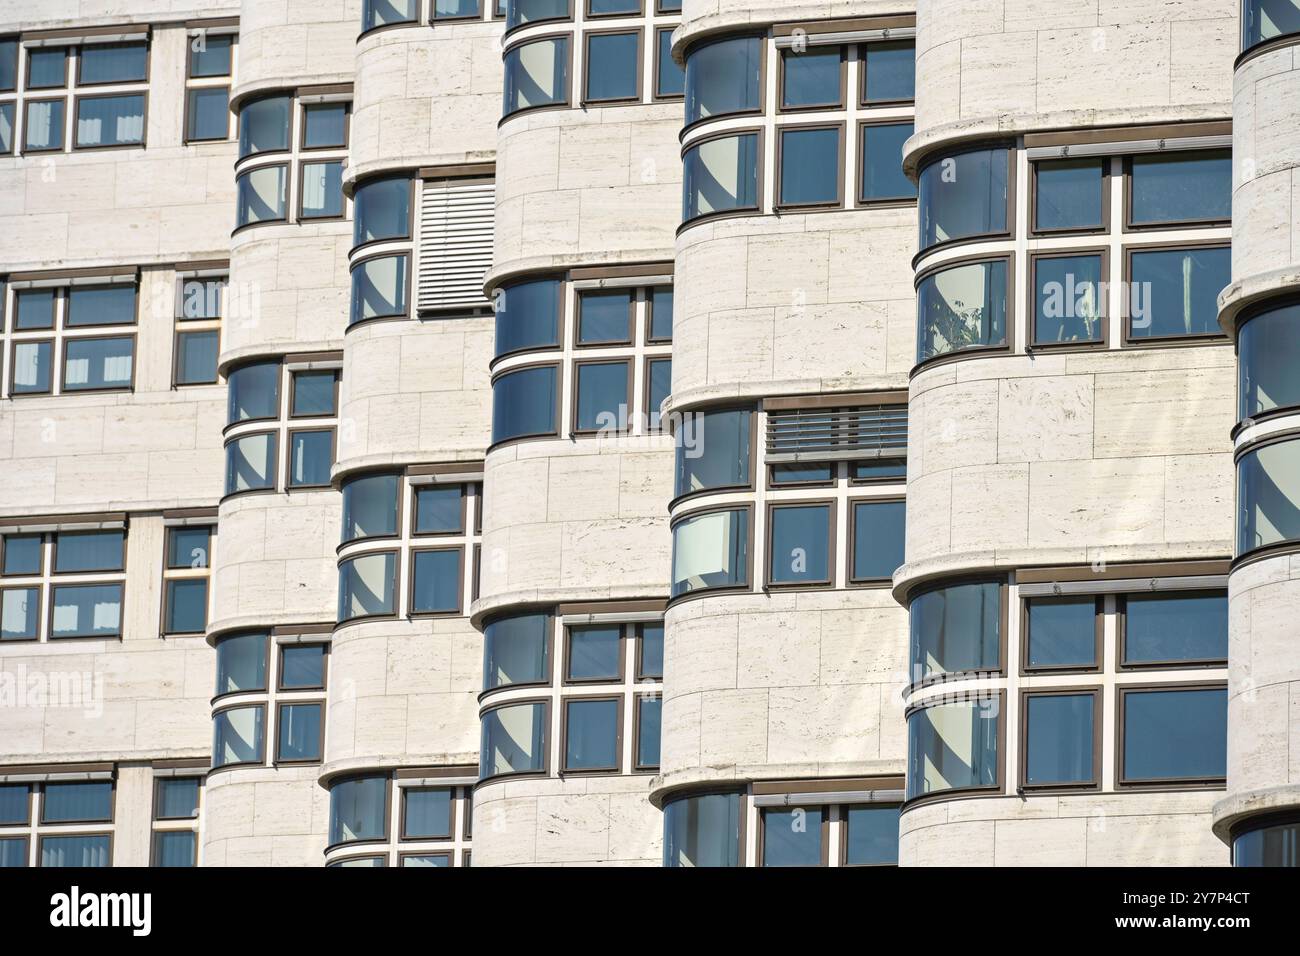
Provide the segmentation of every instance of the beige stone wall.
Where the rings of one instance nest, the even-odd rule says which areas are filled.
[[[317,767],[284,767],[220,771],[209,776],[206,784],[202,844],[204,866],[321,867],[328,836],[329,793],[316,783]]]
[[[203,4],[195,0],[70,0],[43,0],[38,5],[25,0],[0,0],[0,23],[22,25],[23,29],[40,29],[157,22],[183,22],[191,19],[236,16],[240,11],[240,0],[215,0]]]
[[[675,49],[679,50],[695,40],[710,33],[781,22],[835,18],[879,16],[914,12],[917,6],[916,0],[683,0],[683,28],[674,38]]]
[[[279,87],[294,87],[306,84],[352,82],[356,37],[360,33],[362,0],[243,0],[240,11],[240,76],[233,95],[238,98],[257,90]]]

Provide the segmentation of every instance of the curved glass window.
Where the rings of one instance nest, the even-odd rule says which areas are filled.
[[[683,221],[689,221],[698,217],[735,211],[758,210],[758,133],[748,133],[709,140],[688,150],[683,157]]]
[[[907,782],[907,799],[945,791],[994,788],[998,781],[998,749],[1000,700],[991,697],[935,705],[914,711],[907,719],[909,748]]]
[[[388,782],[387,776],[368,776],[337,782],[330,787],[330,825],[329,842],[331,846],[352,842],[386,839],[387,832]]]
[[[232,495],[247,492],[274,489],[276,481],[277,433],[260,433],[246,436],[230,441],[226,446],[226,472],[225,495]]]
[[[752,36],[725,39],[701,45],[691,50],[686,59],[685,85],[686,125],[709,118],[728,114],[759,111],[760,93],[763,40]]]
[[[1300,0],[1244,0],[1242,11],[1242,51],[1277,37],[1289,34],[1300,33]]]
[[[545,772],[546,734],[546,705],[538,701],[495,708],[482,716],[480,770],[480,780],[505,774]]]
[[[507,14],[506,29],[545,20],[568,19],[571,14],[570,6],[573,0],[513,0],[506,4]]]
[[[399,485],[399,476],[390,474],[381,474],[354,479],[344,484],[342,489],[343,523],[342,542],[346,543],[364,538],[393,536],[397,534]]]
[[[1192,248],[1173,250],[1132,252],[1130,260],[1130,281],[1135,297],[1140,293],[1144,307],[1139,314],[1135,301],[1129,321],[1131,337],[1135,339],[1220,335],[1217,300],[1219,293],[1231,282],[1231,251],[1227,246],[1218,248]]]
[[[290,146],[290,136],[292,97],[286,95],[266,98],[247,103],[239,112],[240,159],[259,153],[288,150]]]
[[[518,45],[506,52],[504,58],[505,71],[503,117],[526,109],[567,104],[569,97],[569,37],[554,37]]]
[[[1288,541],[1300,541],[1300,440],[1290,440],[1267,445],[1246,453],[1238,462],[1238,531],[1237,552],[1239,556],[1254,550]]]
[[[1300,376],[1294,373],[1300,362],[1300,303],[1268,310],[1252,316],[1239,327],[1238,336],[1239,405],[1238,418],[1242,421],[1272,410],[1300,406]]]
[[[279,392],[281,366],[279,362],[266,362],[241,366],[228,374],[228,425],[245,421],[278,418],[280,409]]]
[[[911,680],[918,683],[934,675],[979,672],[998,672],[1001,667],[1002,585],[997,582],[980,582],[950,586],[926,592],[913,599],[909,607]]]
[[[246,763],[261,764],[264,758],[264,723],[265,709],[263,705],[227,709],[214,715],[214,729],[212,763],[213,768]]]
[[[522,350],[559,346],[559,316],[561,305],[561,284],[559,280],[545,279],[504,285],[494,298],[495,322],[495,353],[496,357]]]
[[[395,596],[395,571],[396,555],[390,551],[363,555],[341,562],[339,566],[339,601],[337,619],[340,623],[365,617],[388,616],[396,613]]]
[[[745,587],[749,582],[749,512],[744,509],[732,509],[693,516],[673,525],[673,568],[671,593],[673,597],[705,589]]]
[[[503,375],[493,383],[493,425],[492,440],[494,444],[513,438],[554,435],[556,431],[556,387],[557,369],[552,366],[525,369]]]
[[[362,13],[362,33],[381,27],[401,23],[415,23],[419,16],[419,0],[363,0]]]
[[[694,414],[684,417],[677,437],[675,494],[679,496],[699,491],[750,486],[751,479],[752,409],[735,409]]]
[[[918,362],[967,349],[1006,347],[1007,341],[1008,289],[1008,268],[1005,259],[953,267],[930,274],[917,287],[919,328],[918,339]]]
[[[1234,837],[1232,845],[1233,866],[1238,867],[1300,867],[1300,820],[1293,820],[1288,822],[1259,827],[1239,833]]]
[[[234,693],[265,691],[267,687],[266,669],[267,665],[267,634],[247,634],[223,639],[216,645],[217,673],[216,696]]]
[[[369,181],[357,187],[354,194],[354,246],[381,240],[410,238],[411,228],[411,180],[404,176]]]
[[[237,227],[263,222],[285,221],[286,217],[286,167],[281,164],[259,168],[237,176]]]
[[[740,867],[740,795],[732,793],[689,797],[673,801],[664,805],[664,867]]]
[[[549,651],[553,617],[546,612],[498,619],[484,627],[484,661],[483,690],[488,691],[514,685],[548,683],[550,674]]]
[[[919,174],[920,249],[924,250],[938,243],[961,239],[1003,235],[1008,232],[1008,178],[1011,152],[1004,148],[976,150],[935,160],[922,168]]]
[[[406,317],[408,310],[408,254],[370,258],[355,266],[351,272],[352,284],[350,325],[376,318]]]

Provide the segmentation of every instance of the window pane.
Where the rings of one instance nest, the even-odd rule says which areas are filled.
[[[633,293],[629,291],[582,293],[579,297],[579,319],[578,340],[580,344],[618,343],[631,341]]]
[[[576,429],[580,431],[609,431],[626,429],[629,409],[628,389],[629,365],[625,362],[590,363],[577,365],[577,406]]]
[[[121,636],[121,626],[122,584],[109,585],[58,586],[54,587],[53,627],[52,638],[109,637]]]
[[[347,105],[342,103],[304,106],[304,139],[303,148],[344,147],[346,143]]]
[[[855,806],[848,808],[846,816],[846,835],[845,864],[851,866],[880,865],[898,865],[898,853],[900,807]]]
[[[1131,261],[1132,302],[1130,306],[1132,337],[1139,338],[1196,335],[1219,335],[1217,295],[1231,282],[1231,249],[1224,247],[1151,252],[1133,252]],[[1136,299],[1140,294],[1144,301],[1139,311]]]
[[[190,76],[197,78],[205,77],[226,76],[231,74],[232,67],[233,35],[212,35],[204,30],[199,36],[189,38],[189,64]]]
[[[1228,221],[1231,217],[1231,155],[1226,152],[1191,152],[1173,156],[1159,155],[1134,157],[1131,161],[1131,222],[1135,225],[1203,221]]]
[[[829,565],[829,550],[831,509],[829,505],[772,508],[770,513],[771,527],[769,566],[769,580],[773,583],[822,583],[830,580]]]
[[[685,71],[671,56],[672,42],[672,29],[656,30],[657,58],[657,69],[656,74],[657,82],[656,95],[662,97],[678,96],[683,95],[685,84]]]
[[[40,588],[21,588],[0,590],[0,640],[32,640],[38,638],[40,603]]]
[[[278,709],[278,759],[282,761],[316,761],[321,759],[321,731],[322,705],[318,703],[284,705]]]
[[[911,679],[914,683],[942,673],[993,672],[1000,670],[1001,650],[1001,585],[995,582],[958,585],[929,591],[915,598],[910,605]]]
[[[736,794],[715,794],[676,800],[664,806],[664,867],[736,867],[742,865],[739,856],[740,796]]]
[[[1246,453],[1238,462],[1238,555],[1259,548],[1292,540],[1300,540],[1300,454],[1300,441],[1283,441]]]
[[[15,290],[16,315],[14,328],[18,330],[52,329],[54,325],[56,299],[57,295],[55,289],[41,289],[37,290]]]
[[[1300,867],[1300,822],[1290,822],[1256,829],[1237,835],[1232,844],[1233,867]]]
[[[210,560],[210,529],[206,527],[182,528],[168,528],[168,569],[199,568],[208,567]]]
[[[418,0],[363,0],[362,30],[366,31],[394,23],[413,22],[418,18]]]
[[[66,85],[67,75],[67,48],[32,48],[28,50],[28,74],[27,89],[61,87]]]
[[[589,14],[593,16],[620,14],[639,14],[642,9],[642,0],[587,0]]]
[[[421,534],[453,534],[462,532],[464,499],[462,485],[439,485],[416,489],[416,509],[415,532]]]
[[[187,92],[188,99],[186,141],[225,140],[229,134],[229,91],[226,87],[216,88],[192,89]]]
[[[1026,784],[1034,785],[1090,783],[1095,779],[1094,753],[1094,709],[1096,697],[1092,694],[1054,695],[1035,694],[1026,698]]]
[[[970,348],[1001,347],[1006,345],[1007,313],[1007,262],[1001,260],[950,268],[934,273],[922,280],[917,290],[920,331],[917,362]]]
[[[700,515],[685,519],[673,528],[674,543],[672,597],[707,588],[745,586],[748,582],[748,548],[749,518],[747,510],[734,510]]]
[[[1056,344],[1074,342],[1100,342],[1104,336],[1103,325],[1107,309],[1101,291],[1102,267],[1101,256],[1036,257],[1032,260],[1036,286],[1035,291],[1036,301],[1034,339],[1035,344]]]
[[[0,154],[8,155],[13,153],[15,144],[14,133],[14,128],[16,112],[15,102],[8,102],[0,104]]]
[[[177,338],[178,357],[177,362],[177,385],[214,384],[218,379],[219,331],[209,331],[180,333]]]
[[[541,703],[528,703],[497,708],[483,715],[482,722],[480,768],[480,780],[506,773],[543,771],[545,764],[545,705]]]
[[[291,487],[326,487],[330,485],[330,476],[334,454],[334,430],[293,432],[290,437],[290,466],[289,483]]]
[[[662,702],[661,698],[638,698],[636,704],[639,709],[636,766],[640,768],[658,767],[660,763],[661,722]]]
[[[133,284],[91,287],[72,287],[68,293],[68,312],[65,324],[73,327],[135,324],[137,309],[137,289]]]
[[[1189,779],[1216,779],[1226,776],[1227,722],[1227,692],[1225,688],[1198,690],[1158,691],[1122,691],[1124,716],[1124,748],[1121,777],[1126,782]]]
[[[914,132],[914,123],[870,125],[863,127],[860,200],[869,201],[916,198],[917,190],[903,171],[902,160],[903,145]]]
[[[758,134],[742,134],[708,141],[687,151],[684,157],[683,183],[684,197],[683,220],[687,221],[703,215],[758,208],[757,173]]]
[[[374,318],[403,316],[407,315],[408,255],[378,257],[364,261],[352,270],[351,324]]]
[[[822,864],[822,808],[811,809],[767,810],[762,811],[763,839],[763,854],[762,865],[766,867],[814,867]]]
[[[90,782],[86,783],[49,783],[44,786],[41,807],[41,823],[92,822],[108,822],[112,821],[113,801],[113,786],[111,782]]]
[[[181,291],[182,300],[179,318],[189,320],[219,319],[222,314],[222,303],[227,282],[226,277],[205,279],[188,279],[184,281]]]
[[[1002,234],[1007,232],[1009,150],[1004,149],[973,151],[934,161],[921,169],[919,179],[920,246],[923,250],[940,242],[959,239]]]
[[[59,572],[119,571],[124,567],[124,547],[125,533],[119,530],[98,532],[66,532],[58,534],[56,538],[54,571]]]
[[[1058,598],[1036,599],[1027,603],[1028,627],[1028,652],[1026,664],[1028,668],[1068,667],[1089,668],[1097,666],[1097,608],[1095,599],[1089,596],[1078,598]]]
[[[671,340],[673,333],[674,305],[673,287],[659,287],[652,290],[650,295],[651,309],[650,338],[656,340]]]
[[[499,356],[525,349],[558,346],[560,295],[560,282],[552,280],[541,280],[506,285],[496,296],[494,302],[496,334],[495,355]]]
[[[526,43],[505,52],[504,105],[503,115],[507,116],[521,110],[543,106],[565,104],[568,100],[569,38],[563,37]],[[514,3],[512,9],[517,8],[520,4]]]
[[[40,841],[41,866],[49,868],[104,868],[110,866],[110,836],[43,836]]]
[[[84,85],[134,82],[145,81],[147,72],[148,44],[142,42],[110,44],[85,44],[79,50],[79,84]]]
[[[1141,594],[1127,597],[1125,604],[1124,664],[1136,664],[1181,661],[1192,662],[1227,661],[1229,634],[1227,595],[1223,591],[1175,595]]]
[[[618,625],[611,626],[579,627],[569,629],[568,657],[566,672],[567,679],[572,681],[595,680],[618,680],[621,670],[622,640],[622,628]]]
[[[869,104],[906,101],[915,99],[915,46],[913,41],[868,44],[864,49],[865,71],[865,102]]]
[[[556,367],[538,367],[510,373],[502,376],[493,383],[493,443],[513,438],[538,435],[550,435],[556,433]]]
[[[159,832],[154,835],[154,853],[153,866],[158,867],[196,867],[197,849],[197,835],[191,831],[181,832]]]
[[[1269,309],[1238,325],[1239,420],[1243,420],[1277,408],[1300,406],[1300,377],[1293,373],[1300,361],[1300,342],[1294,332],[1300,325],[1300,304]]]
[[[683,431],[676,448],[676,496],[716,488],[748,486],[750,479],[751,411],[746,409],[706,413],[690,416],[688,421],[683,423]]]
[[[166,582],[167,593],[166,597],[168,612],[165,626],[167,634],[199,634],[205,631],[207,620],[208,585],[206,580],[173,580]]]
[[[457,550],[417,551],[413,557],[414,587],[411,612],[416,613],[458,613],[460,609],[461,567],[461,552]]]
[[[275,471],[277,452],[276,434],[254,434],[233,441],[226,445],[227,464],[225,494],[229,495],[249,491],[267,490],[275,487]]]
[[[198,815],[200,788],[200,780],[196,778],[163,778],[158,780],[157,805],[154,818],[161,820],[190,819]]]
[[[30,818],[30,788],[24,784],[0,785],[0,826],[19,825],[26,825]]]
[[[340,584],[338,621],[342,622],[361,617],[390,615],[395,613],[394,588],[395,555],[391,553],[379,553],[359,557],[342,563],[340,567]]]
[[[338,373],[334,371],[305,371],[293,373],[293,397],[291,415],[295,417],[327,417],[336,414],[336,405]]]
[[[839,199],[839,178],[841,173],[840,134],[838,129],[808,129],[781,131],[781,186],[780,201],[784,204],[815,204],[836,203]]]
[[[228,424],[257,419],[269,419],[279,417],[279,404],[280,362],[268,362],[242,366],[228,375]]]
[[[261,691],[266,689],[267,639],[266,634],[250,634],[222,639],[216,646],[217,660],[217,673],[216,696],[238,692]]]
[[[640,633],[641,637],[639,678],[662,678],[663,671],[664,626],[660,624],[647,624],[642,626]]]
[[[740,37],[701,45],[692,50],[686,62],[685,89],[687,126],[705,118],[728,113],[754,111],[759,110],[762,39],[755,37]]]
[[[619,765],[618,740],[619,723],[618,716],[618,702],[614,700],[571,700],[565,702],[566,716],[565,769],[572,770],[617,769]]]
[[[342,186],[343,162],[330,162],[328,163],[308,163],[303,165],[302,204],[302,218],[335,218],[344,216],[344,202]]]
[[[404,826],[403,839],[448,839],[452,838],[453,800],[452,791],[448,789],[423,789],[405,788],[402,792],[404,803]]]
[[[28,866],[28,841],[26,837],[20,838],[0,838],[0,868],[21,868]]]
[[[671,393],[672,363],[670,359],[649,361],[648,366],[649,389],[648,394],[648,428],[657,429],[661,427],[661,406]]]
[[[1104,168],[1105,160],[1095,159],[1044,161],[1035,164],[1036,184],[1034,229],[1039,230],[1077,230],[1099,228],[1104,224],[1103,198]]]
[[[33,151],[44,150],[58,150],[63,148],[65,123],[65,100],[41,101],[30,101],[26,102],[25,139],[25,149]]]
[[[481,0],[434,0],[433,15],[435,19],[444,18],[471,17],[477,17],[481,14],[480,5]]]
[[[15,394],[41,394],[50,392],[52,376],[51,371],[51,357],[52,345],[48,342],[17,342],[14,348],[14,365],[11,392]]]
[[[144,142],[144,120],[145,98],[143,94],[80,98],[77,105],[76,147],[111,146],[136,144]]]
[[[932,706],[915,711],[908,717],[909,765],[907,776],[908,798],[955,789],[988,788],[997,785],[999,705],[998,699],[989,698]]]
[[[396,475],[382,474],[352,480],[343,485],[343,529],[342,538],[345,543],[363,538],[391,536],[397,533],[397,507],[400,478]]]
[[[1300,0],[1244,0],[1242,15],[1243,50],[1273,38],[1287,34],[1300,32]]]
[[[548,651],[552,618],[547,614],[532,614],[498,619],[488,624],[484,630],[484,667],[483,686],[485,691],[517,684],[546,682],[549,674]]]
[[[853,520],[853,567],[852,578],[857,581],[891,579],[895,570],[904,564],[906,507],[905,502],[859,502],[854,505]]]
[[[269,221],[283,221],[286,217],[286,171],[284,166],[270,166],[248,172],[237,178],[237,226]]]
[[[0,41],[0,91],[11,92],[16,90],[17,84],[19,45],[17,39],[11,38]]]
[[[135,341],[133,337],[115,338],[83,338],[66,340],[66,348],[63,387],[65,391],[124,388],[131,388],[133,377],[133,362]]]
[[[385,239],[410,237],[411,180],[406,176],[369,181],[357,187],[354,194],[354,245]]]
[[[39,574],[41,570],[43,537],[39,535],[8,535],[3,537],[3,551],[4,555],[3,574],[8,575],[31,574]]]
[[[566,18],[570,15],[570,5],[574,0],[511,0],[507,5],[507,29],[526,23],[534,22],[545,19]]]
[[[289,144],[292,98],[288,96],[277,96],[250,102],[242,108],[239,115],[240,149],[240,158],[263,152],[288,150]]]
[[[401,867],[424,867],[447,868],[451,866],[449,854],[422,854],[402,856]],[[462,865],[468,866],[468,862]],[[465,857],[468,859],[468,852]]]
[[[365,857],[348,859],[326,864],[327,868],[383,868],[387,866],[386,858],[382,856]]]
[[[357,778],[336,783],[330,787],[330,845],[363,840],[379,840],[384,838],[387,830],[388,780],[383,775]]]
[[[788,50],[781,52],[783,72],[782,107],[789,108],[820,106],[840,106],[842,99],[841,83],[843,71],[843,55],[840,48],[814,48],[804,51]]]
[[[589,101],[601,101],[634,99],[638,97],[640,54],[639,48],[641,33],[587,34],[586,94],[585,99]]]
[[[326,649],[323,645],[286,645],[281,648],[281,670],[279,680],[280,687],[287,690],[320,688],[324,686]]]
[[[214,735],[213,768],[240,763],[261,763],[263,759],[263,732],[264,708],[260,705],[222,711],[214,716]]]

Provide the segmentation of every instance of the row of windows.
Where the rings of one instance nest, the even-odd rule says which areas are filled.
[[[362,0],[362,34],[385,27],[417,24],[421,22],[421,9],[427,0]],[[428,0],[427,22],[432,23],[461,20],[502,19],[506,17],[507,0]]]
[[[346,201],[342,189],[344,156],[327,154],[347,150],[351,103],[334,101],[308,102],[286,92],[245,102],[239,112],[239,159],[241,164],[250,158],[289,152],[293,156],[282,162],[260,164],[251,169],[242,167],[236,178],[236,229],[257,224],[290,222],[290,208],[295,222],[339,220],[346,217]],[[290,190],[297,199],[291,202]]]
[[[472,830],[472,789],[467,787],[431,786],[415,782],[416,771],[401,771],[395,788],[390,774],[371,774],[338,780],[330,785],[329,850],[356,845],[391,844],[400,867],[449,867],[470,865]],[[382,867],[390,865],[394,852],[384,851],[335,857],[326,865],[332,867]],[[398,819],[395,835],[389,823],[394,811]]]

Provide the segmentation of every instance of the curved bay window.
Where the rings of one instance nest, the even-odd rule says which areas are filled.
[[[975,582],[938,588],[916,595],[909,604],[911,681],[916,684],[944,674],[985,674],[1002,671],[1002,642],[1006,610],[1005,587],[999,582]]]
[[[563,285],[559,279],[537,279],[504,284],[494,298],[495,316],[495,354],[498,358],[514,352],[558,347],[563,303]]]
[[[750,582],[751,532],[751,510],[743,507],[691,515],[673,524],[673,548],[671,594],[675,598],[691,593],[707,590],[748,588]]]
[[[551,680],[550,654],[552,615],[548,613],[536,613],[496,619],[484,627],[484,659],[483,690],[488,691],[514,686],[542,685]]]
[[[758,212],[760,207],[759,182],[759,132],[750,132],[734,135],[722,135],[688,147],[683,154],[683,223],[704,217],[731,213]]]
[[[1002,724],[1001,699],[995,695],[967,700],[924,706],[913,711],[907,717],[909,751],[907,781],[907,798],[912,799],[933,794],[962,790],[994,790],[1000,785],[1000,740]]]
[[[492,440],[494,444],[518,438],[554,436],[557,432],[558,413],[557,366],[538,366],[510,372],[493,380],[493,419]]]
[[[567,106],[570,98],[569,81],[571,66],[571,37],[559,36],[522,43],[506,51],[504,58],[505,71],[503,117],[533,109]]]
[[[972,150],[932,160],[920,169],[918,177],[918,209],[920,221],[920,250],[925,250],[940,243],[1008,235],[1013,195],[1009,185],[1012,180],[1011,149],[999,147]]]
[[[1300,0],[1243,0],[1242,13],[1242,50],[1246,51],[1260,44],[1282,37],[1300,34]]]
[[[388,803],[390,782],[387,775],[357,777],[336,782],[330,786],[329,847],[355,843],[386,841],[388,832]]]
[[[483,712],[481,721],[480,781],[506,775],[545,774],[547,770],[548,724],[548,704],[539,700],[502,705]]]
[[[1007,348],[1009,311],[1008,263],[1004,258],[938,269],[923,276],[917,285],[918,313],[918,363],[949,354],[971,350],[998,350]]]
[[[1270,442],[1251,449],[1240,456],[1237,462],[1238,482],[1237,558],[1262,549],[1278,547],[1300,541],[1300,439],[1292,437]]]
[[[738,867],[742,865],[740,854],[743,836],[742,798],[738,792],[683,797],[666,803],[663,808],[664,822],[664,867]]]
[[[681,435],[676,447],[675,492],[677,497],[704,491],[749,488],[754,484],[751,457],[755,413],[751,408],[700,412],[683,422],[682,429],[691,433]]]
[[[1300,358],[1300,303],[1283,305],[1266,306],[1247,315],[1238,326],[1237,342],[1238,360],[1238,420],[1242,421],[1289,409],[1300,408],[1300,377],[1294,373]]]
[[[370,180],[358,185],[354,193],[354,248],[373,242],[411,238],[412,178],[403,175]]]
[[[687,126],[708,119],[728,115],[759,112],[761,108],[761,88],[764,41],[761,37],[749,36],[723,39],[701,44],[691,49],[686,58],[685,89]]]
[[[1300,867],[1300,816],[1282,815],[1249,822],[1234,831],[1232,842],[1232,859],[1234,867],[1260,867],[1287,868]]]
[[[376,256],[354,263],[351,272],[351,307],[349,327],[373,319],[406,318],[409,314],[410,284],[410,257],[406,254],[386,256]]]

